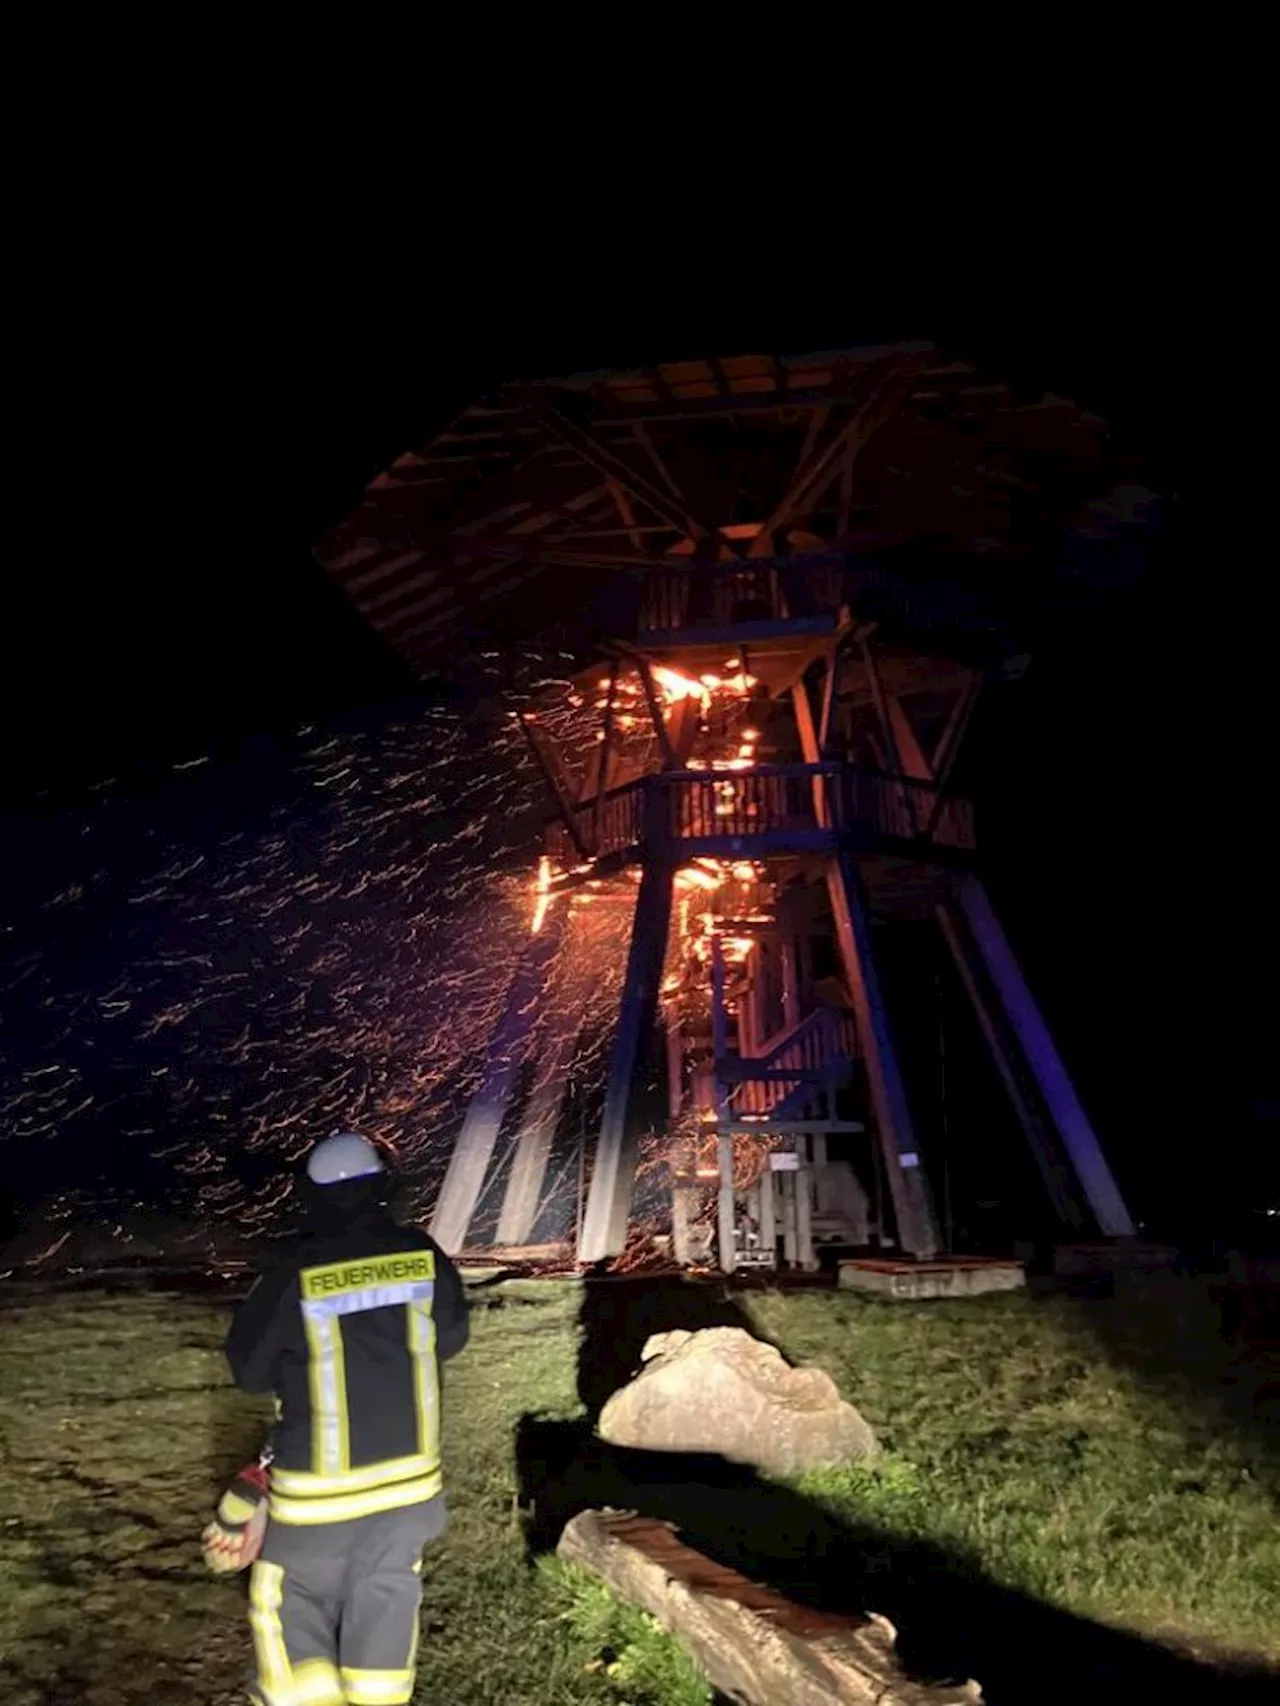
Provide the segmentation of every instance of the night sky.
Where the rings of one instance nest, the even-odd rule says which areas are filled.
[[[20,474],[25,544],[5,578],[6,880],[10,915],[32,907],[52,864],[75,865],[74,825],[108,798],[161,825],[193,810],[252,816],[294,796],[297,728],[339,726],[358,741],[421,710],[416,686],[330,585],[309,556],[313,539],[354,505],[365,482],[403,449],[420,444],[493,381],[765,347],[795,351],[908,337],[956,338],[1014,380],[1088,401],[1128,440],[1155,454],[1168,501],[1160,534],[1137,580],[1103,601],[1082,580],[1023,687],[1025,714],[998,734],[993,762],[1019,797],[992,868],[999,902],[1126,1179],[1144,1178],[1149,1212],[1181,1219],[1201,1196],[1185,1122],[1192,1099],[1185,1072],[1173,1072],[1186,1015],[1178,986],[1172,852],[1166,833],[1175,716],[1170,611],[1182,483],[1161,328],[1122,314],[1064,321],[1058,306],[1015,322],[943,313],[771,308],[757,315],[710,300],[681,312],[565,320],[556,328],[414,314],[407,297],[352,313],[293,303],[227,320],[212,313],[151,324],[143,311],[81,327],[71,350],[52,354],[49,382],[34,393]],[[195,808],[180,805],[182,765],[200,757],[230,781]],[[1239,1107],[1270,1092],[1256,1060],[1238,1075]],[[147,1164],[121,1139],[117,1165],[145,1177]],[[9,1186],[20,1198],[48,1187],[9,1169]],[[98,1154],[79,1154],[86,1177],[101,1170]]]

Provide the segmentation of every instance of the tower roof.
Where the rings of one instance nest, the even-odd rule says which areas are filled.
[[[509,642],[570,618],[617,575],[645,565],[810,553],[888,554],[914,571],[974,585],[1002,608],[1026,599],[1066,528],[1133,479],[1099,415],[1056,394],[1018,395],[1005,379],[923,341],[795,356],[746,355],[503,385],[481,397],[425,445],[408,450],[370,483],[358,508],[319,540],[317,558],[375,629],[418,670],[432,672],[467,642]]]

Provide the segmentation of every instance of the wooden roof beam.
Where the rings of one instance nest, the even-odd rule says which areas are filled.
[[[575,452],[579,458],[606,478],[613,481],[634,501],[641,502],[662,520],[697,539],[706,538],[712,531],[686,509],[683,503],[634,470],[595,434],[571,421],[552,402],[546,401],[534,411],[553,438]]]

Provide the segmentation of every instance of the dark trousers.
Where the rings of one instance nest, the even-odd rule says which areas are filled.
[[[250,1598],[257,1671],[256,1693],[263,1706],[404,1706],[412,1697],[420,1614],[422,1550],[442,1533],[446,1522],[443,1497],[430,1502],[344,1522],[301,1526],[270,1523],[261,1555],[252,1570]]]

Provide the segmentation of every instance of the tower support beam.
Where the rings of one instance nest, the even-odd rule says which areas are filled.
[[[903,1080],[893,1041],[874,956],[868,910],[854,860],[844,851],[827,864],[828,891],[837,937],[853,997],[856,1021],[866,1054],[868,1082],[902,1246],[916,1257],[931,1258],[939,1252],[941,1243],[930,1189],[920,1160]]]
[[[563,938],[568,908],[561,907],[547,916],[540,931],[527,944],[508,993],[505,1007],[491,1037],[481,1080],[468,1108],[431,1221],[431,1234],[445,1251],[451,1255],[462,1247],[491,1161],[495,1144],[525,1058],[546,980]]]
[[[1040,1171],[1055,1212],[1064,1223],[1078,1230],[1083,1222],[1083,1216],[1064,1178],[1050,1138],[1039,1113],[1026,1095],[1008,1050],[1002,1043],[995,1017],[978,984],[956,921],[948,907],[938,906],[936,916],[989,1053]]]
[[[517,1141],[497,1229],[497,1243],[502,1246],[530,1243],[559,1117],[567,1091],[569,1072],[582,1021],[584,993],[577,979],[563,979],[561,990],[540,1036],[537,1071]]]
[[[1100,1229],[1106,1236],[1125,1237],[1134,1235],[1134,1224],[1095,1134],[1081,1104],[1048,1027],[1034,999],[980,879],[967,873],[956,880],[955,891],[962,915],[979,952]]]
[[[637,1138],[627,1119],[632,1084],[644,1037],[654,1020],[665,955],[671,907],[673,872],[665,863],[646,863],[637,899],[618,1025],[613,1044],[604,1107],[579,1243],[579,1260],[590,1264],[620,1253],[624,1246],[637,1154]]]

